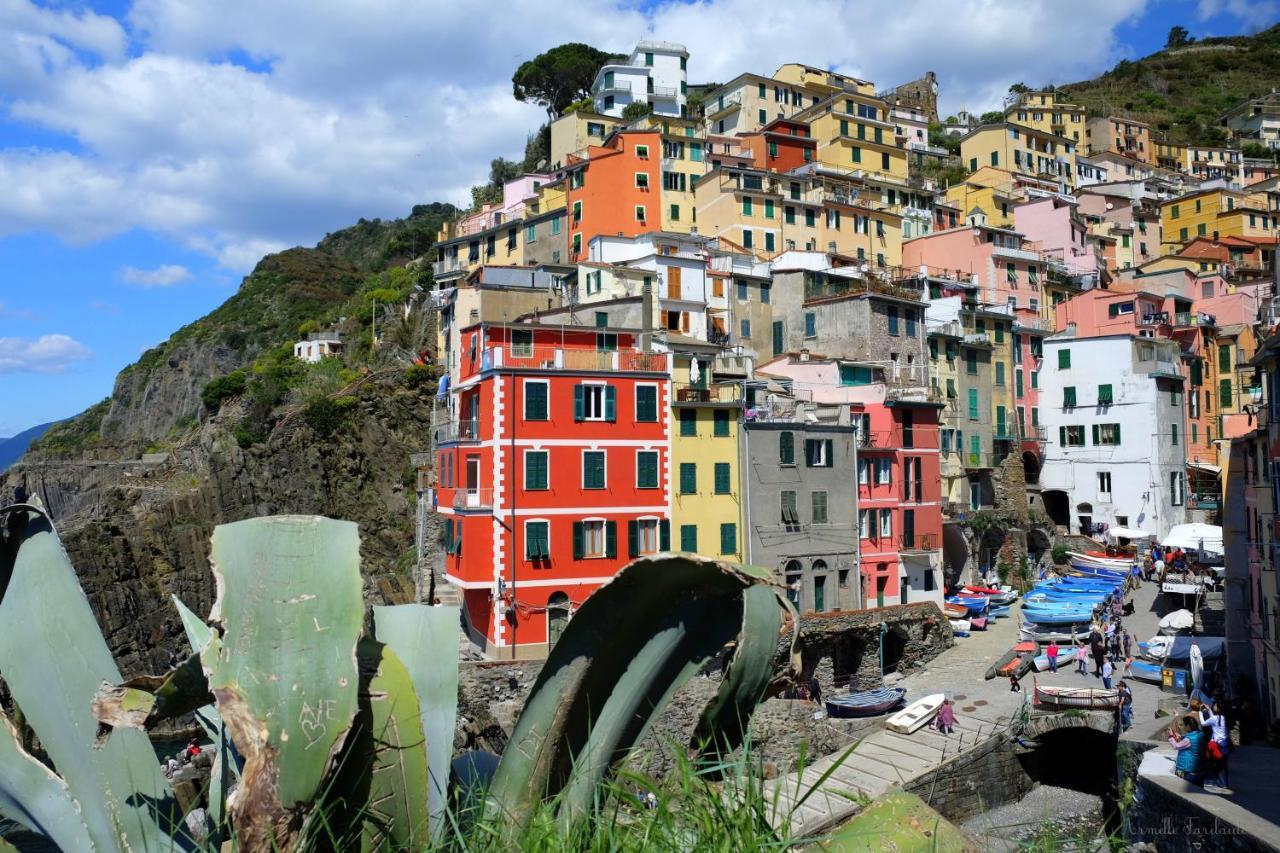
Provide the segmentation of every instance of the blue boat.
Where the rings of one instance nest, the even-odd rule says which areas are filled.
[[[984,597],[952,596],[945,599],[947,603],[964,606],[970,614],[978,615],[984,612],[988,606],[988,600]]]
[[[902,702],[907,692],[904,688],[882,688],[854,693],[826,700],[825,704],[828,716],[838,718],[868,717],[887,712]]]
[[[1012,609],[1012,604],[1008,604],[1001,606],[992,608],[988,610],[988,615],[992,617],[1002,617],[1008,615]]]
[[[1133,678],[1151,683],[1162,684],[1163,678],[1161,665],[1145,661],[1135,660],[1130,663],[1130,673]]]
[[[1092,621],[1092,614],[1081,614],[1077,612],[1047,612],[1043,613],[1024,614],[1024,619],[1029,623],[1042,626],[1087,625]]]

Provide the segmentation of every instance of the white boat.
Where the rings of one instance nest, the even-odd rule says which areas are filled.
[[[1046,686],[1035,684],[1033,688],[1034,702],[1038,706],[1062,709],[1107,710],[1119,708],[1120,699],[1119,690],[1115,688],[1110,689]]]
[[[915,701],[899,712],[887,719],[885,724],[888,729],[905,734],[909,734],[919,729],[932,719],[942,705],[945,699],[945,695],[941,693],[936,693],[924,697]]]
[[[968,632],[971,626],[970,621],[966,619],[953,619],[948,621],[955,632]]]
[[[1134,561],[1132,558],[1119,558],[1103,557],[1074,552],[1067,552],[1068,557],[1071,564],[1103,569],[1108,569],[1116,571],[1127,572],[1131,569]]]

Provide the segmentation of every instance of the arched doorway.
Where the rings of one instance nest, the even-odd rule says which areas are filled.
[[[1029,486],[1037,485],[1041,468],[1040,459],[1036,453],[1029,451],[1023,451],[1022,456],[1025,482]]]
[[[905,652],[909,636],[903,628],[895,626],[884,631],[881,640],[881,669],[882,675],[898,671]]]
[[[1046,513],[1056,526],[1070,530],[1070,508],[1068,495],[1065,491],[1057,490],[1049,490],[1042,493],[1042,498]]]
[[[821,559],[816,559],[811,565],[811,573],[813,586],[814,606],[814,612],[824,612],[828,610],[828,604],[827,563]]]
[[[570,602],[566,593],[556,592],[549,597],[547,607],[548,629],[548,648],[553,648],[568,622],[570,614]]]
[[[787,595],[793,606],[799,611],[803,610],[801,603],[803,584],[802,564],[797,560],[789,560],[784,567],[784,583],[787,591]]]

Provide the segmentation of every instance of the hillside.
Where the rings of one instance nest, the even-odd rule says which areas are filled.
[[[1070,94],[1069,100],[1085,107],[1091,115],[1121,114],[1148,123],[1177,142],[1218,145],[1226,138],[1217,123],[1220,113],[1244,100],[1280,88],[1280,24],[1253,35],[1209,38],[1181,48],[1164,50],[1135,61],[1124,60],[1108,72],[1095,79],[1057,86]]]
[[[0,473],[11,465],[26,451],[30,444],[43,435],[55,423],[51,422],[32,427],[11,437],[0,439]]]

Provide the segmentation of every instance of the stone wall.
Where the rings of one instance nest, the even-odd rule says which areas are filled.
[[[908,784],[905,789],[919,797],[953,823],[960,823],[982,812],[1021,799],[1037,784],[1024,768],[1015,743],[1003,734],[995,736],[982,745],[967,751]]]

